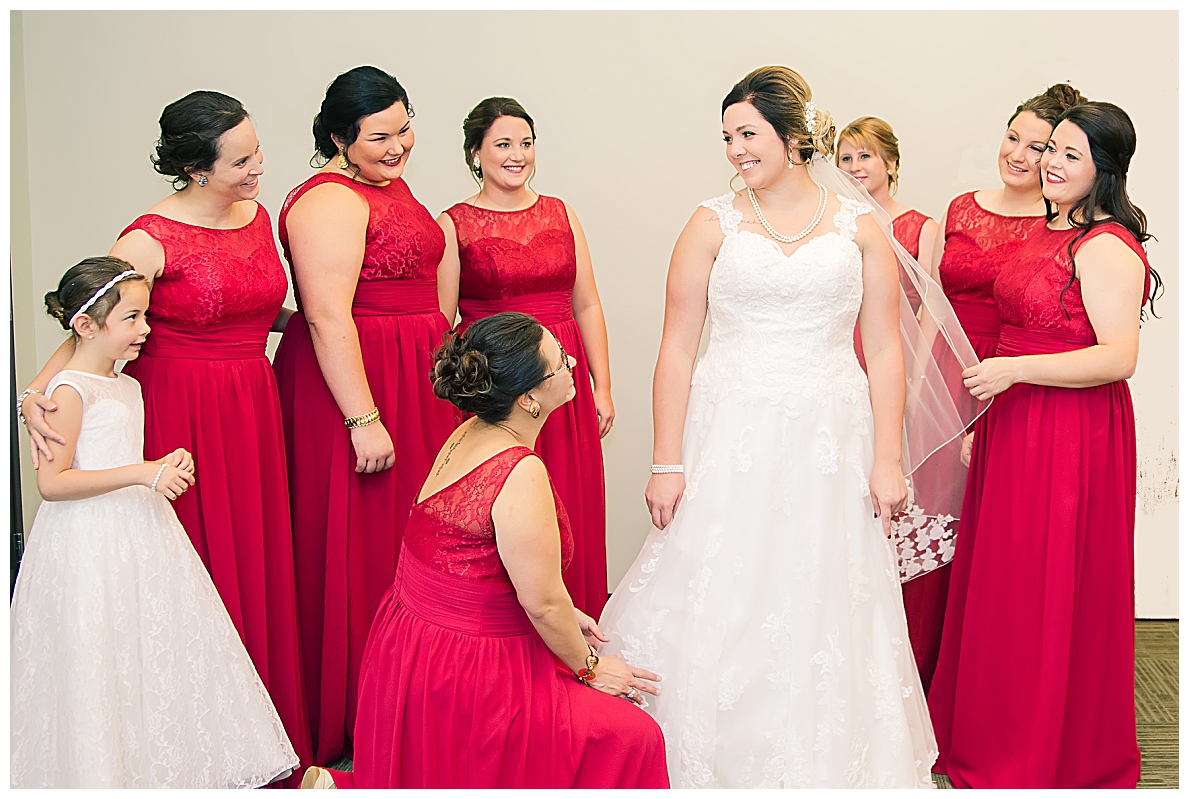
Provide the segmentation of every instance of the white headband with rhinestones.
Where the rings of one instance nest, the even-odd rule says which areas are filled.
[[[807,129],[810,134],[816,133],[816,105],[812,102],[808,102],[805,107],[805,116]]]
[[[111,280],[100,289],[85,303],[78,310],[71,318],[67,326],[72,328],[75,321],[93,305],[108,291],[119,282],[128,278],[140,274],[135,270],[128,270],[119,274]]]

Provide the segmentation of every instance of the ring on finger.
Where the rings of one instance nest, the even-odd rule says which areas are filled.
[[[628,691],[625,694],[625,698],[632,702],[637,702],[638,696],[637,690],[633,687],[629,687]]]

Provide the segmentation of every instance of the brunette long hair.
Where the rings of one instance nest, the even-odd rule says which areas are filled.
[[[1141,245],[1153,237],[1148,233],[1146,216],[1128,197],[1126,187],[1127,170],[1136,147],[1136,136],[1133,124],[1126,112],[1112,103],[1095,101],[1074,105],[1063,112],[1056,122],[1069,121],[1083,131],[1089,143],[1090,154],[1096,170],[1095,179],[1088,193],[1071,206],[1067,217],[1071,226],[1082,230],[1067,246],[1071,264],[1070,280],[1062,290],[1060,297],[1061,306],[1069,319],[1069,312],[1064,303],[1064,293],[1072,286],[1075,279],[1075,270],[1072,266],[1074,246],[1096,226],[1111,222],[1119,224],[1128,230]],[[1155,317],[1154,304],[1158,290],[1162,293],[1163,283],[1156,270],[1150,267],[1151,289],[1146,299]],[[1046,197],[1046,216],[1050,221],[1056,218],[1057,212]]]

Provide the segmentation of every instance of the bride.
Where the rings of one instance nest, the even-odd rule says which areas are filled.
[[[602,614],[603,651],[663,675],[660,696],[647,699],[666,739],[672,787],[930,787],[936,744],[909,643],[899,585],[906,559],[938,559],[936,538],[953,518],[925,512],[906,484],[905,473],[958,436],[969,419],[960,419],[938,372],[937,356],[977,363],[939,289],[891,238],[889,220],[861,187],[830,164],[835,127],[797,71],[776,65],[755,70],[734,86],[722,104],[726,155],[745,183],[745,190],[706,201],[690,218],[675,246],[668,274],[664,331],[654,379],[654,466],[645,495],[656,527]],[[902,281],[916,286],[930,324],[920,325],[903,295]],[[857,315],[868,371],[860,369],[851,342]],[[708,349],[693,369],[706,313],[711,321]],[[921,327],[950,342],[934,348]],[[909,522],[892,522],[911,502]],[[903,536],[897,553],[887,537]]]

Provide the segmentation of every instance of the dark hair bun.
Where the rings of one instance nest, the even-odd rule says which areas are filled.
[[[318,114],[314,118],[312,129],[316,151],[315,159],[321,157],[321,166],[339,154],[339,148],[333,137],[337,137],[345,150],[357,140],[362,118],[387,110],[398,102],[402,103],[410,119],[415,115],[407,93],[395,77],[373,66],[364,66],[354,68],[337,76],[328,86]]]
[[[215,91],[195,91],[166,106],[159,119],[160,137],[157,143],[155,156],[151,157],[154,168],[158,173],[172,178],[175,190],[185,189],[190,180],[190,170],[203,171],[212,169],[219,155],[218,140],[223,134],[240,124],[248,115],[242,104],[234,98]]]
[[[1009,127],[1019,114],[1025,111],[1029,111],[1050,125],[1055,126],[1060,116],[1071,107],[1087,102],[1087,98],[1068,83],[1058,83],[1049,87],[1043,92],[1027,100],[1019,105],[1008,122]]]
[[[508,418],[517,398],[539,385],[549,369],[541,354],[542,326],[534,317],[519,313],[504,312],[476,321],[463,335],[449,331],[435,354],[435,363],[430,375],[435,395],[448,401],[464,412],[473,413],[486,422],[493,424]]]

